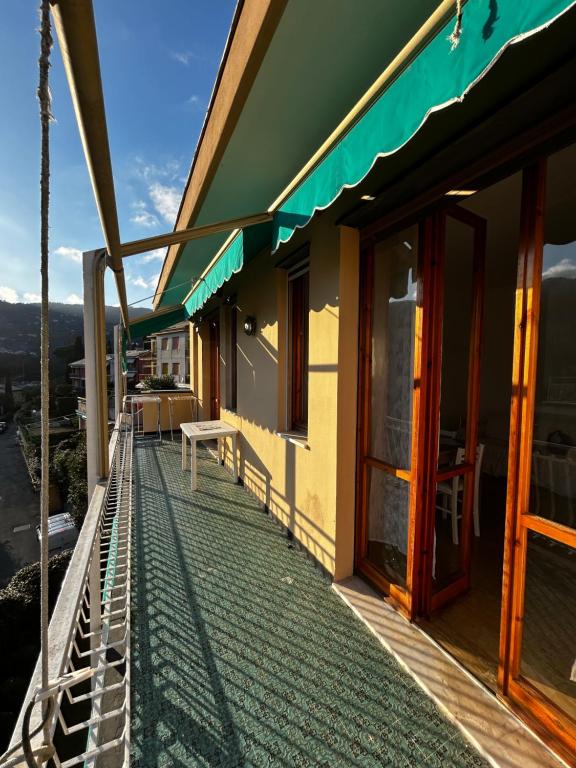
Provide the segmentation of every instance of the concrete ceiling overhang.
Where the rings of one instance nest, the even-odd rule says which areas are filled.
[[[186,209],[186,198],[182,204],[177,227],[196,226],[264,211],[294,177],[314,152],[437,7],[437,0],[422,0],[416,4],[392,0],[363,0],[360,4],[346,0],[291,0],[276,19],[263,55],[213,174],[197,181],[203,185],[201,191],[195,185],[195,175],[201,175],[194,165],[185,195],[193,195],[199,202],[188,221],[181,219]],[[190,289],[190,279],[200,274],[226,239],[226,234],[217,234],[172,250],[164,264],[156,300],[157,307],[182,301]],[[210,120],[218,114],[219,90],[217,86],[201,142],[205,141]],[[247,3],[239,12],[234,35],[239,33]],[[219,79],[223,79],[232,60],[225,57]]]

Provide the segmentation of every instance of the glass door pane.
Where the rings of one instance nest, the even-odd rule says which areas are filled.
[[[415,227],[377,244],[374,249],[374,263],[373,282],[374,298],[372,310],[371,398],[370,455],[394,467],[410,470],[411,456],[411,442],[414,347],[414,329],[416,301],[417,230]]]
[[[541,693],[576,721],[576,550],[529,530],[528,534],[524,607],[524,626],[521,657],[520,674]]]
[[[439,414],[434,527],[434,557],[432,567],[432,592],[437,595],[432,601],[432,608],[439,607],[440,601],[451,599],[468,587],[469,560],[473,521],[478,505],[478,486],[476,480],[477,455],[481,460],[482,448],[477,443],[479,395],[479,352],[482,318],[483,275],[486,223],[485,219],[457,207],[448,212],[445,218],[440,286],[438,293],[436,323],[440,331],[441,344],[439,349],[440,379]]]
[[[576,173],[576,147],[572,146],[548,160],[543,255],[541,274],[540,310],[532,446],[532,469],[529,513],[576,529],[576,205],[575,201],[576,189],[572,168]]]
[[[367,559],[378,568],[390,583],[406,587],[408,540],[409,500],[409,482],[396,477],[383,470],[368,466],[368,514]]]
[[[362,331],[363,362],[360,382],[361,418],[361,435],[359,453],[361,488],[359,503],[359,525],[360,539],[357,543],[357,567],[385,591],[405,590],[408,584],[411,507],[412,435],[414,375],[414,357],[417,301],[418,227],[414,226],[376,243],[364,256]]]

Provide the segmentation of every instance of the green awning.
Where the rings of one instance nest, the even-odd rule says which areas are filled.
[[[494,64],[506,48],[544,29],[576,3],[572,0],[499,0],[495,3],[470,0],[464,5],[461,37],[458,45],[453,51],[448,37],[454,26],[454,20],[450,21],[426,46],[404,71],[388,87],[280,206],[274,217],[273,251],[291,238],[295,229],[304,227],[316,212],[330,206],[343,190],[358,185],[370,171],[377,159],[396,152],[414,136],[430,114],[461,100]]]
[[[141,338],[153,333],[164,330],[177,323],[188,319],[184,305],[176,305],[155,312],[151,312],[142,316],[135,320],[129,322],[129,329],[131,339]],[[122,327],[121,336],[121,365],[123,374],[127,374],[127,337],[126,330]]]
[[[188,316],[183,305],[177,305],[155,312],[151,312],[129,323],[129,329],[131,338],[140,338],[165,329],[177,323],[188,319]]]
[[[184,305],[188,317],[194,315],[207,301],[233,274],[240,271],[245,263],[255,256],[264,248],[270,246],[273,228],[273,222],[267,222],[245,228],[236,234],[233,238],[223,249],[207,272],[201,279],[194,290],[185,300]]]

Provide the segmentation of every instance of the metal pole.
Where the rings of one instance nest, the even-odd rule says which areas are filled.
[[[94,15],[92,0],[51,0],[54,25],[60,46],[64,68],[67,78],[102,228],[116,282],[123,323],[128,324],[128,313],[125,280],[120,249],[120,238],[110,151],[108,138]]]
[[[51,117],[50,104],[49,76],[50,56],[52,43],[49,0],[42,0],[41,9],[41,53],[39,61],[39,75],[38,98],[40,103],[41,129],[41,273],[41,463],[40,536],[41,605],[40,610],[41,670],[42,688],[47,689],[49,678],[49,598],[48,569],[49,551],[48,538],[49,496],[49,392],[49,239],[50,158],[49,127]],[[43,710],[43,716],[46,720],[43,730],[44,734],[44,746],[48,747],[50,743],[50,725],[46,700]]]
[[[123,386],[122,348],[121,347],[122,343],[121,326],[117,324],[114,328],[114,381],[115,403],[115,419],[117,420],[122,408]]]
[[[108,399],[107,386],[104,281],[104,275],[106,264],[106,251],[102,249],[96,251],[84,252],[83,257],[85,372],[86,378],[86,422],[88,498],[91,498],[96,483],[108,476]]]

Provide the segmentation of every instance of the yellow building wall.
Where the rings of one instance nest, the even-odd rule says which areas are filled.
[[[222,406],[221,419],[238,427],[240,434],[240,473],[245,485],[337,580],[352,574],[353,558],[356,431],[356,397],[358,321],[358,237],[356,231],[332,226],[320,217],[306,232],[306,239],[299,232],[290,244],[275,255],[263,254],[245,267],[227,286],[227,293],[235,293],[238,308],[237,359],[237,410],[235,414]],[[294,439],[281,434],[286,428],[287,363],[286,272],[273,266],[298,248],[309,241],[310,273],[308,432],[306,440]],[[205,399],[199,389],[207,390],[208,336],[202,325],[196,335],[204,353],[194,355],[191,376],[202,404]],[[229,362],[229,308],[220,307],[222,405],[226,404],[227,367]],[[257,319],[257,333],[253,336],[244,335],[243,322],[249,314]],[[230,445],[227,452],[227,463],[231,464]]]

